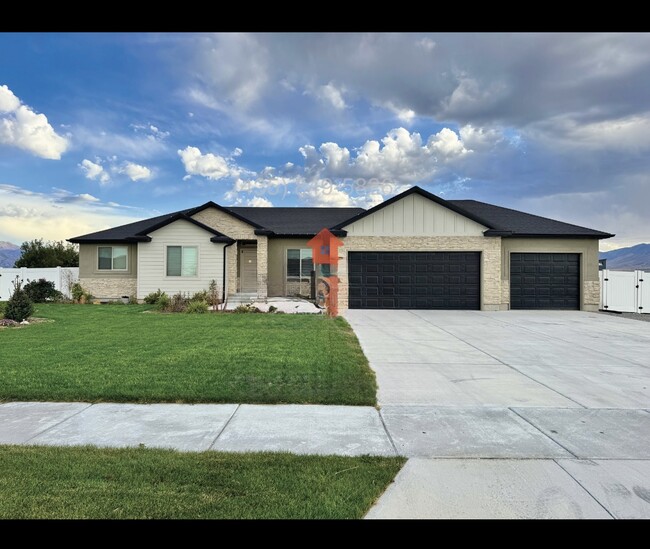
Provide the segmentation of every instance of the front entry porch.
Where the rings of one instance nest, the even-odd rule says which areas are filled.
[[[264,299],[268,296],[267,284],[267,272],[268,240],[266,236],[259,236],[257,240],[249,239],[239,239],[227,249],[227,292],[229,297],[239,294]]]

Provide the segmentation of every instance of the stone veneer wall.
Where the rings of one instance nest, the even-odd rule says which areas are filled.
[[[582,309],[586,311],[590,311],[594,312],[599,310],[600,306],[600,280],[585,280],[583,283],[583,305]]]
[[[137,278],[84,278],[79,280],[83,288],[95,298],[102,299],[118,299],[123,296],[135,296],[137,292]]]
[[[288,280],[286,283],[286,292],[287,296],[297,296],[295,295],[309,296],[311,292],[311,281],[294,281]]]
[[[338,272],[339,280],[339,295],[338,299],[339,311],[347,310],[348,306],[348,268],[347,253],[353,251],[432,251],[470,251],[482,253],[481,264],[481,310],[500,310],[502,301],[501,258],[501,237],[465,236],[446,236],[424,237],[420,236],[398,237],[367,237],[349,236],[342,239],[344,244],[340,249]]]

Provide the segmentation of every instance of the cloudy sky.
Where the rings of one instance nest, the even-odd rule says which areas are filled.
[[[650,241],[647,212],[650,196],[650,34],[440,34],[219,34],[4,34],[0,37],[0,239],[18,243],[31,238],[62,239],[213,200],[225,205],[320,205],[369,207],[415,183],[444,198],[473,198],[615,233],[617,238],[601,242],[602,250]]]

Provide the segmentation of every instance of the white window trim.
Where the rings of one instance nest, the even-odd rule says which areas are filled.
[[[120,245],[116,246],[112,245],[97,245],[97,254],[95,266],[96,266],[96,272],[127,272],[129,269],[129,245]],[[113,250],[115,247],[126,248],[126,267],[123,269],[117,269],[113,268],[113,260],[114,262]],[[111,248],[111,269],[99,269],[99,248]]]
[[[306,277],[301,275],[295,276],[288,276],[288,250],[298,250],[300,251],[305,250],[309,250],[312,254],[312,269],[310,269],[310,273],[313,268],[313,250],[310,248],[298,248],[292,247],[285,249],[284,267],[285,275],[285,283],[288,281],[294,282],[297,281],[302,281],[306,279],[311,279],[310,275]],[[302,271],[302,256],[299,261],[301,269]]]
[[[200,246],[195,244],[190,245],[176,244],[166,244],[164,248],[165,249],[164,272],[164,278],[172,280],[187,279],[196,279],[200,278]],[[196,275],[192,276],[183,276],[182,274],[178,276],[167,275],[168,247],[197,248],[197,266]],[[182,260],[182,252],[181,254],[181,262]],[[182,265],[181,267],[181,273],[182,271]]]

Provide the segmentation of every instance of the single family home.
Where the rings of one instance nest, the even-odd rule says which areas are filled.
[[[200,206],[69,239],[80,246],[80,282],[94,297],[111,299],[129,295],[141,299],[160,288],[169,294],[205,290],[213,278],[225,295],[248,294],[258,297],[309,295],[312,252],[306,243],[325,227],[340,239],[338,271],[338,308],[460,309],[491,310],[524,309],[599,309],[598,240],[614,235],[474,200],[445,200],[416,186],[370,209],[323,207],[226,207],[210,201]]]

